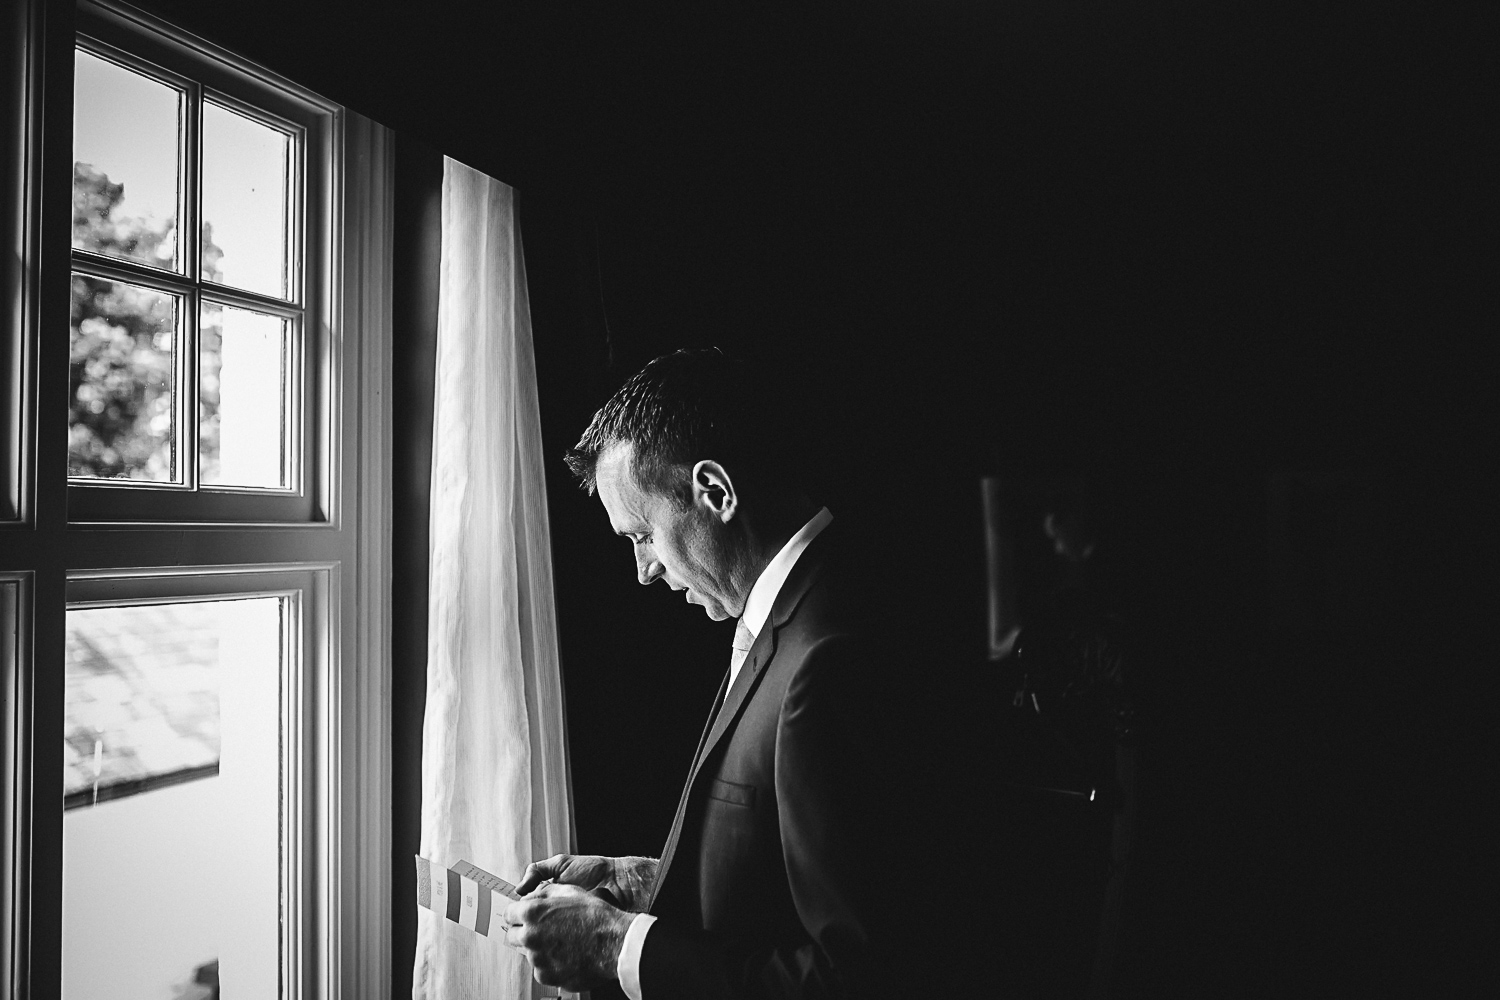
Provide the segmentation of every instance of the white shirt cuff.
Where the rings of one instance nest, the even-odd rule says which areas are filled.
[[[640,960],[646,934],[657,918],[649,913],[637,914],[628,928],[617,961],[617,975],[623,991],[630,1000],[642,1000],[642,990],[640,980]]]

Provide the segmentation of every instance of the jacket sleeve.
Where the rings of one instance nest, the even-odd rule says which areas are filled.
[[[897,721],[886,677],[863,642],[839,634],[818,641],[787,687],[779,714],[775,753],[775,791],[785,874],[805,939],[752,951],[744,945],[664,918],[653,925],[643,948],[640,969],[643,1000],[722,998],[726,1000],[837,1000],[910,995],[914,985],[897,967],[903,953],[893,934],[899,919],[898,873],[909,867],[895,836]]]

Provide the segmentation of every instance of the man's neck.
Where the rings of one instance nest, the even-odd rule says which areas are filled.
[[[742,564],[745,568],[742,584],[741,607],[758,577],[793,536],[817,514],[821,507],[806,496],[801,494],[764,512],[759,519],[749,519],[746,528],[746,558]]]

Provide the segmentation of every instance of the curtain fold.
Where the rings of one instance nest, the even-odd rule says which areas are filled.
[[[429,642],[427,692],[423,734],[421,848],[423,856],[447,865],[463,859],[514,882],[530,861],[571,849],[572,830],[563,707],[533,346],[522,249],[512,188],[445,157],[430,520]],[[414,1000],[520,1000],[534,994],[530,966],[494,932],[488,938],[420,909],[413,987]]]

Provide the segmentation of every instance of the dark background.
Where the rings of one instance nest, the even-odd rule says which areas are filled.
[[[560,456],[611,389],[653,356],[680,346],[720,344],[777,359],[814,407],[835,515],[875,528],[912,581],[911,627],[931,634],[933,654],[985,670],[979,476],[1087,476],[1113,512],[1125,595],[1143,637],[1142,841],[1126,911],[1118,996],[1461,996],[1495,970],[1497,871],[1492,432],[1481,435],[1494,393],[1496,36],[1477,3],[1441,11],[1419,4],[950,3],[756,4],[670,15],[633,5],[430,3],[386,11],[355,2],[152,0],[148,7],[398,130],[398,456],[412,464],[397,488],[395,768],[395,985],[405,992],[415,924],[406,878],[416,838],[425,606],[425,481],[430,432],[431,301],[416,265],[435,236],[431,184],[444,152],[520,190],[547,452]],[[556,463],[548,477],[580,849],[598,854],[657,852],[730,635],[657,588],[636,587],[628,551]],[[939,901],[953,860],[941,859],[923,893]],[[914,878],[928,859],[897,860]]]

